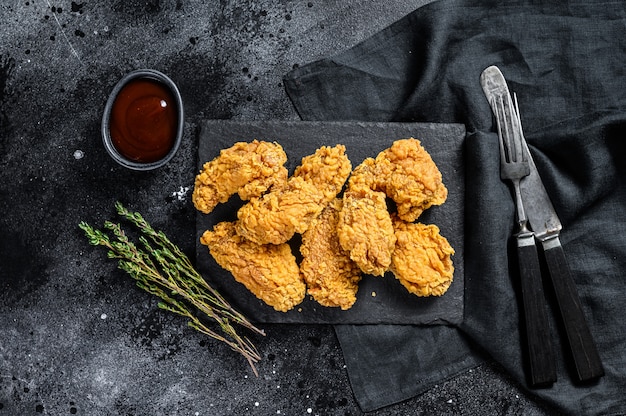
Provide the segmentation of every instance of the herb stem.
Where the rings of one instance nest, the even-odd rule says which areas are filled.
[[[85,222],[80,222],[79,226],[84,232],[91,245],[107,247],[109,258],[118,260],[118,267],[126,272],[135,280],[138,287],[160,298],[159,308],[189,318],[188,325],[194,329],[217,340],[224,342],[233,350],[244,356],[257,377],[256,364],[261,358],[253,343],[247,338],[239,334],[233,324],[242,326],[260,335],[265,335],[264,331],[256,327],[242,314],[234,309],[219,292],[206,282],[193,266],[188,257],[161,231],[156,231],[138,212],[131,212],[118,202],[115,206],[118,214],[136,226],[141,233],[138,246],[129,239],[120,224],[109,221],[104,222],[104,231],[94,228]],[[199,311],[219,325],[221,333],[211,330],[193,311]],[[113,240],[108,232],[113,234]]]

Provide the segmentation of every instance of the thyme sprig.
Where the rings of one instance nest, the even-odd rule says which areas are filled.
[[[260,359],[260,355],[251,341],[238,333],[234,324],[244,327],[258,334],[265,335],[264,331],[256,327],[242,314],[234,309],[215,288],[209,285],[195,269],[187,256],[161,231],[156,231],[139,213],[130,211],[118,202],[114,205],[118,214],[136,226],[141,233],[138,238],[140,245],[133,243],[126,234],[119,223],[108,221],[104,223],[104,231],[95,228],[83,221],[78,225],[84,232],[90,244],[96,246],[103,246],[108,249],[108,258],[118,260],[118,267],[128,273],[136,282],[137,286],[161,299],[158,304],[160,308],[188,318],[188,325],[200,332],[225,343],[232,349],[245,357],[256,375],[258,375],[255,365]],[[219,325],[221,332],[217,332],[205,324],[196,314],[200,311]]]

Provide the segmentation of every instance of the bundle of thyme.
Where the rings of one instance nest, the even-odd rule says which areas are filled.
[[[245,357],[256,375],[258,375],[255,365],[261,358],[251,341],[240,335],[233,324],[239,325],[259,334],[266,335],[263,331],[251,324],[245,316],[233,309],[217,290],[211,287],[194,268],[187,256],[160,231],[155,231],[149,223],[138,213],[127,210],[121,203],[117,202],[115,206],[118,214],[136,226],[141,233],[139,238],[140,245],[134,244],[123,230],[120,224],[109,221],[104,222],[104,231],[96,229],[83,221],[78,225],[85,233],[91,245],[107,247],[109,259],[118,259],[118,266],[136,280],[137,286],[146,291],[161,298],[158,307],[188,318],[188,325],[198,331],[225,343],[232,349]],[[220,325],[221,333],[211,330],[197,315],[198,310]],[[107,231],[115,237],[111,238]]]

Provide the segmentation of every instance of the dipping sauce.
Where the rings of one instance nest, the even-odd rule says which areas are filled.
[[[157,161],[165,157],[174,145],[176,139],[179,114],[177,112],[176,102],[172,93],[168,87],[156,80],[145,78],[137,78],[128,82],[119,92],[112,105],[109,126],[112,143],[116,150],[125,157],[136,162],[149,163]]]

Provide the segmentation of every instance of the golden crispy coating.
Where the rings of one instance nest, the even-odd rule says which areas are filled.
[[[329,307],[339,307],[343,310],[350,309],[355,302],[358,284],[362,277],[360,268],[350,259],[349,254],[340,245],[336,231],[342,204],[342,199],[335,198],[312,223],[308,230],[303,234],[300,249],[303,259],[299,267],[307,286],[307,291],[319,304]]]
[[[433,205],[439,205],[444,203],[447,197],[447,189],[443,183],[441,173],[429,154],[422,146],[419,140],[412,138],[395,141],[391,147],[379,153],[375,160],[376,189],[382,191],[396,203],[398,216],[404,221],[413,222],[420,216],[422,212]]]
[[[447,190],[442,181],[442,175],[430,156],[417,139],[411,138],[396,141],[387,149],[379,153],[375,159],[368,158],[355,168],[349,179],[347,189],[344,195],[344,212],[340,217],[338,231],[342,247],[350,252],[351,257],[366,274],[383,275],[391,263],[391,254],[395,248],[395,237],[392,231],[391,218],[387,210],[385,195],[394,200],[398,216],[405,221],[414,222],[424,210],[435,204],[442,204],[447,199]]]
[[[419,223],[410,223],[394,218],[394,225],[397,242],[393,255],[390,269],[403,286],[410,292],[418,296],[441,296],[446,292],[452,282],[454,269],[451,257],[454,253],[453,249],[445,238],[439,234],[439,228],[435,225],[426,225]]]
[[[291,239],[295,233],[303,233],[328,204],[341,190],[351,170],[351,164],[345,153],[345,146],[338,145],[333,148],[321,147],[313,154],[302,159],[302,163],[288,180],[286,186],[277,186],[259,198],[253,199],[241,208],[238,212],[237,232],[242,236],[259,244],[281,244]]]
[[[324,192],[325,199],[329,202],[334,199],[341,190],[345,182],[350,175],[352,167],[351,163],[345,154],[345,145],[337,145],[333,147],[323,146],[313,154],[303,158],[300,165],[296,168],[293,176],[302,178]]]
[[[249,240],[258,244],[281,244],[287,242],[296,233],[302,233],[307,229],[311,221],[320,214],[326,203],[323,193],[312,184],[299,177],[292,177],[288,181],[286,186],[274,188],[261,198],[254,198],[240,208],[237,214],[238,218],[236,225],[237,233]]]
[[[391,255],[394,249],[396,241],[391,218],[387,208],[385,194],[360,185],[354,185],[350,184],[343,197],[343,207],[340,213],[337,228],[338,237],[342,247],[350,253],[350,257],[360,268],[364,273],[381,276],[385,273],[391,263]]]
[[[196,177],[192,199],[196,208],[203,213],[210,213],[218,203],[225,203],[233,194],[238,193],[242,200],[248,200],[253,197],[258,197],[275,184],[283,184],[287,181],[288,172],[284,166],[287,157],[282,147],[278,144],[255,140],[249,143],[239,142],[227,149],[222,150],[219,156],[204,164],[203,168]]]
[[[362,273],[381,276],[389,269],[408,291],[418,296],[442,296],[452,283],[454,269],[451,257],[455,252],[436,226],[413,223],[428,207],[444,203],[448,192],[442,181],[442,176],[431,157],[415,138],[397,141],[373,158],[367,158],[351,172],[351,164],[345,153],[345,146],[321,147],[313,154],[305,157],[289,179],[285,166],[286,156],[280,144],[264,142],[237,143],[206,164],[196,178],[192,201],[200,212],[209,213],[218,203],[225,202],[235,193],[248,202],[238,211],[238,222],[221,222],[201,236],[201,243],[207,246],[214,259],[257,297],[278,311],[289,311],[302,302],[307,291],[320,305],[347,310],[354,305]],[[303,258],[299,267],[287,243],[297,232],[302,234],[301,254]],[[387,206],[387,198],[393,199],[398,211],[391,215]],[[349,176],[348,184],[342,198],[337,197]]]
[[[257,297],[278,311],[285,312],[302,302],[305,295],[306,287],[291,249],[288,244],[274,245],[258,245],[243,238],[236,233],[234,223],[223,222],[216,225],[212,231],[205,231],[200,241],[209,248],[210,253],[220,266],[232,273],[235,280],[241,283]]]
[[[373,190],[380,191],[377,185],[375,158],[366,158],[363,162],[354,169],[348,180],[348,189],[364,188],[368,188]]]

